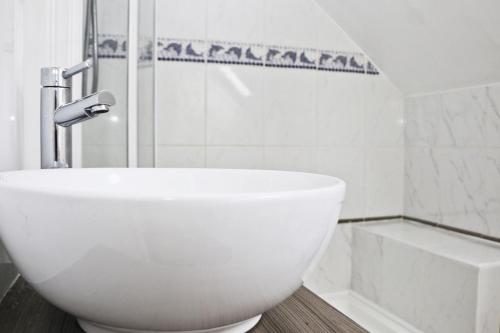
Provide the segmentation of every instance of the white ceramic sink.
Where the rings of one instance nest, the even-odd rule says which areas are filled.
[[[11,257],[24,278],[43,296],[55,305],[79,318],[80,325],[88,332],[245,332],[258,322],[261,314],[290,296],[302,283],[302,276],[318,254],[321,247],[328,239],[336,224],[345,190],[344,182],[333,177],[304,173],[248,170],[186,169],[57,169],[0,173],[0,233]]]

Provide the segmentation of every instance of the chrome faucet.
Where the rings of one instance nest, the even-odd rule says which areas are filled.
[[[69,69],[57,67],[41,68],[41,168],[67,168],[72,167],[72,141],[71,126],[78,123],[94,118],[100,114],[105,113],[109,111],[109,107],[115,104],[115,100],[112,94],[107,91],[100,91],[75,101],[71,101],[72,89],[72,76],[84,71],[92,66],[92,60],[89,59]]]

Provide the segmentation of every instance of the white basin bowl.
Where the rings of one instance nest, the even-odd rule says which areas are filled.
[[[0,234],[15,264],[24,278],[48,301],[79,318],[80,325],[88,332],[174,332],[178,331],[225,332],[244,332],[256,324],[262,313],[284,300],[301,286],[303,275],[327,241],[337,221],[345,190],[345,182],[332,177],[305,173],[250,170],[184,169],[57,169],[0,173]]]

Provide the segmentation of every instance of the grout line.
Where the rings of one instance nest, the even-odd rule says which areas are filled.
[[[207,168],[208,166],[208,62],[207,58],[208,42],[208,0],[204,0],[204,35],[203,39],[204,47],[203,57],[204,75],[204,99],[203,103],[204,113],[204,167]],[[158,58],[158,54],[153,54],[154,57]]]
[[[345,224],[366,222],[387,220],[402,219],[402,220],[414,222],[441,229],[460,234],[465,235],[472,237],[490,241],[500,244],[500,238],[481,233],[468,230],[447,225],[427,220],[409,216],[405,215],[391,215],[389,216],[379,216],[371,217],[353,218],[339,219],[337,224]]]
[[[494,242],[500,244],[500,238],[498,237],[492,236],[485,234],[464,229],[451,226],[443,224],[422,219],[403,215],[402,218],[405,220],[411,221],[442,229],[461,234],[477,238]]]
[[[497,85],[500,85],[500,81],[496,81],[494,82],[485,83],[479,84],[466,86],[447,89],[445,89],[423,92],[418,92],[404,95],[404,97],[408,99],[415,98],[423,97],[427,96],[440,95],[457,92],[475,89],[485,88]]]
[[[353,218],[339,219],[338,223],[341,224],[356,223],[374,221],[386,220],[399,219],[404,218],[403,215],[391,215],[387,216],[381,216],[371,217],[357,218]]]
[[[156,168],[158,161],[158,103],[157,98],[158,100],[158,57],[153,57],[152,61],[153,65],[153,122],[153,167]],[[158,30],[158,10],[159,6],[158,1],[160,0],[154,0],[154,6],[153,41],[153,55],[157,54],[158,46],[157,40]]]

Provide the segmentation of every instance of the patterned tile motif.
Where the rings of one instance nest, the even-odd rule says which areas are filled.
[[[379,73],[379,72],[375,66],[369,61],[368,60],[366,67],[366,72],[367,74],[378,75]]]
[[[207,62],[212,63],[234,64],[247,65],[261,66],[264,64],[265,52],[265,47],[258,45],[242,44],[234,43],[220,42],[214,41],[216,42],[209,42],[209,46],[207,56]]]
[[[318,70],[333,71],[347,72],[358,73],[365,73],[365,58],[363,54],[350,52],[328,51],[320,51]]]
[[[110,34],[100,34],[98,37],[98,56],[101,58],[127,58],[127,40],[126,36],[122,35]],[[93,50],[89,49],[89,56],[91,56]]]
[[[377,69],[362,53],[330,50],[321,50],[293,47],[253,44],[248,44],[220,41],[210,41],[164,38],[157,38],[157,60],[162,61],[174,61],[197,62],[274,67],[300,69],[315,69],[323,71],[345,72],[375,75],[380,74]],[[127,41],[125,36],[119,35],[101,34],[99,38],[99,57],[106,58],[127,58]],[[145,38],[139,38],[139,62],[144,64],[150,63],[153,58],[153,40]]]
[[[186,40],[163,38],[158,38],[158,60],[163,61],[177,61],[200,62],[205,62],[206,48],[206,44],[204,41],[196,40]]]
[[[151,37],[145,36],[139,36],[138,42],[139,46],[139,58],[138,60],[140,64],[147,63],[151,63],[153,59],[154,46],[154,42]]]
[[[275,46],[268,46],[265,59],[265,66],[270,67],[300,68],[311,69],[317,69],[317,51],[312,49],[304,49]]]

